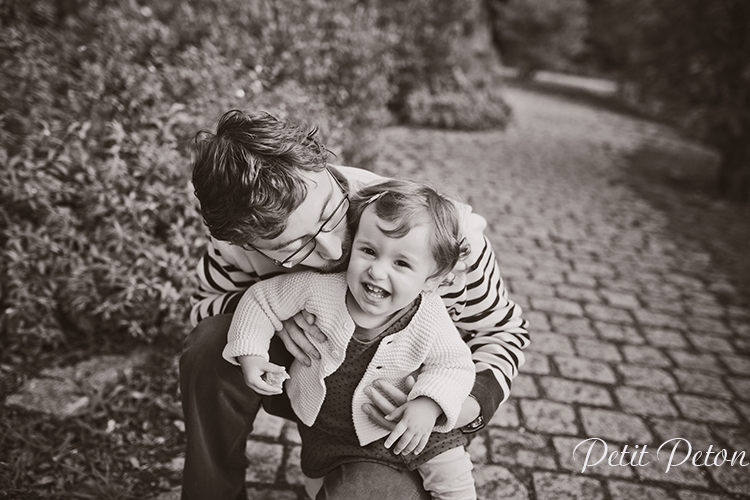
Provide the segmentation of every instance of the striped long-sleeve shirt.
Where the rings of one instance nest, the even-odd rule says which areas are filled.
[[[484,234],[486,223],[484,218],[472,212],[470,206],[459,204],[464,220],[464,232],[472,251],[466,260],[468,271],[454,280],[452,284],[441,287],[438,291],[455,325],[461,332],[472,353],[477,375],[472,394],[479,403],[485,420],[489,420],[499,405],[508,398],[512,381],[524,361],[523,349],[529,344],[527,323],[521,316],[521,309],[509,299],[490,243]],[[254,283],[285,272],[295,272],[277,267],[269,260],[257,252],[245,250],[227,242],[210,239],[207,250],[197,267],[200,286],[191,314],[191,321],[195,325],[203,318],[217,314],[234,312],[243,293]],[[352,192],[366,185],[383,179],[368,171],[349,167],[331,167],[335,173]]]

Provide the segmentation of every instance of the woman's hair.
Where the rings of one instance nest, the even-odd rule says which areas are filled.
[[[307,129],[291,121],[282,121],[265,112],[251,114],[232,109],[220,118],[216,132],[201,131],[193,139],[192,178],[196,196],[200,202],[203,219],[213,237],[242,246],[259,239],[273,239],[285,230],[288,217],[304,200],[307,194],[307,185],[301,173],[322,171],[327,165],[328,151],[315,136],[317,129]]]
[[[456,269],[456,264],[469,253],[470,249],[463,236],[460,219],[454,202],[438,192],[427,184],[397,179],[393,179],[363,188],[352,196],[348,216],[348,226],[352,235],[356,234],[362,214],[367,206],[373,206],[376,214],[379,218],[395,225],[393,229],[384,232],[388,237],[397,238],[405,236],[412,228],[421,225],[427,225],[430,231],[429,247],[433,257],[437,264],[437,269],[430,277],[446,275]]]

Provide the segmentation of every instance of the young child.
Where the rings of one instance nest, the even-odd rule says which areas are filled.
[[[270,339],[284,320],[303,310],[315,315],[318,327],[329,337],[323,344],[310,337],[322,356],[309,367],[294,361],[286,389],[292,407],[299,419],[302,442],[301,464],[310,497],[314,499],[327,473],[346,462],[373,461],[420,472],[425,489],[438,499],[476,499],[471,463],[462,431],[453,429],[462,405],[473,385],[475,371],[469,348],[461,338],[435,289],[463,264],[459,260],[469,252],[461,237],[459,218],[452,202],[427,186],[403,180],[390,180],[364,189],[352,198],[348,218],[353,236],[350,259],[346,273],[326,274],[303,272],[283,275],[254,284],[243,296],[233,316],[223,357],[229,362],[240,365],[247,385],[262,395],[281,394],[281,383],[268,383],[285,369],[268,361]],[[370,421],[361,406],[369,400],[363,390],[377,379],[383,379],[408,392],[408,401],[386,418],[398,422],[392,432]],[[407,391],[406,378],[415,373],[417,382]]]

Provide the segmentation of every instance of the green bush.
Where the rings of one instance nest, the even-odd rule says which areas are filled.
[[[406,110],[408,122],[414,125],[438,128],[465,130],[481,130],[495,128],[504,129],[511,117],[511,110],[495,87],[480,89],[470,88],[433,94],[427,89],[416,90],[408,96]]]
[[[367,156],[369,132],[386,118],[385,104],[390,97],[388,39],[375,24],[375,17],[352,1],[293,0],[282,6],[269,2],[239,0],[132,3],[124,1],[81,2],[33,1],[4,3],[0,12],[0,72],[0,340],[3,361],[31,362],[55,347],[83,340],[102,348],[109,340],[180,338],[186,333],[189,299],[195,289],[194,266],[207,241],[189,181],[189,141],[200,128],[209,128],[228,108],[262,108],[316,125],[343,163]]]

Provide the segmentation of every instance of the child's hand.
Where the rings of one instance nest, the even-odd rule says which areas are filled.
[[[259,394],[264,395],[274,395],[283,393],[281,385],[271,385],[264,380],[263,375],[267,373],[272,374],[286,374],[285,368],[266,361],[259,356],[238,356],[237,359],[242,369],[244,380],[247,385]]]
[[[442,414],[442,410],[438,404],[430,398],[421,396],[402,405],[386,417],[387,420],[397,420],[400,416],[400,420],[385,441],[385,447],[389,448],[396,443],[392,451],[396,454],[421,453],[425,447],[432,432],[438,417]]]

